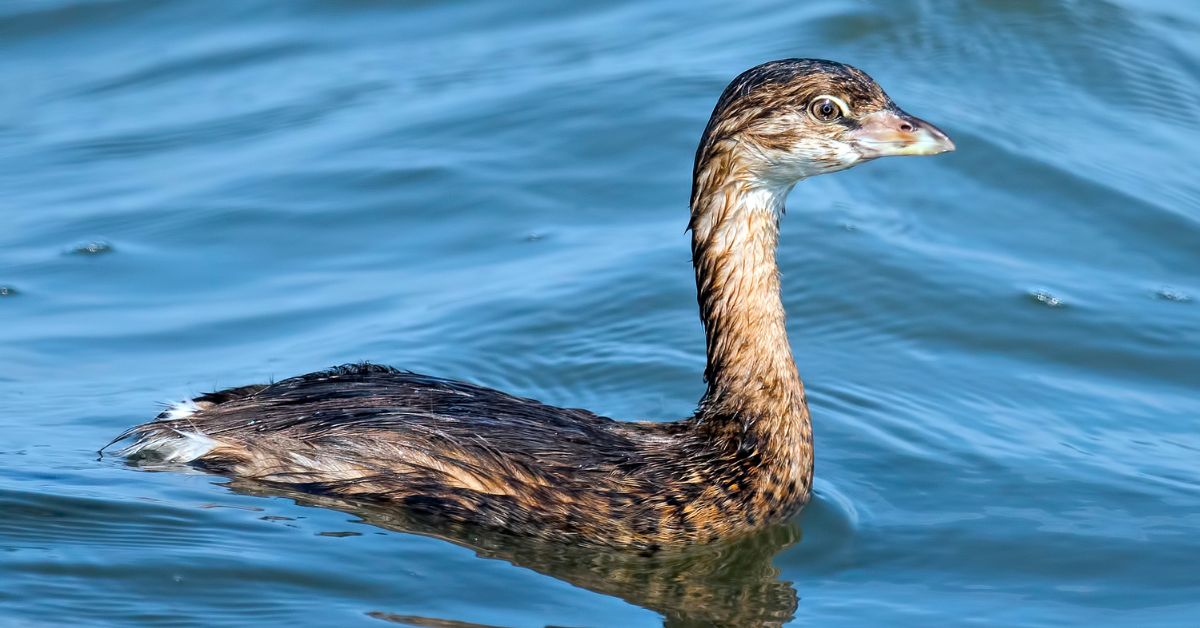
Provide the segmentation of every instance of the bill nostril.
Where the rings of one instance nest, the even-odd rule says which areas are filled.
[[[914,126],[908,122],[902,122],[900,126],[900,130],[904,132],[911,132],[914,130]]]

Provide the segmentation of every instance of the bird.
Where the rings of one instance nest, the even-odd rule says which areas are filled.
[[[954,143],[939,128],[900,109],[871,76],[854,67],[835,61],[793,58],[762,63],[736,76],[721,94],[704,129],[694,158],[689,227],[699,310],[706,342],[705,391],[693,415],[671,422],[614,420],[582,409],[556,407],[474,384],[368,363],[348,364],[271,383],[230,388],[173,404],[150,421],[130,428],[104,447],[132,439],[119,453],[134,464],[188,465],[236,479],[311,494],[379,504],[450,526],[474,526],[546,542],[625,550],[648,554],[737,537],[790,520],[813,495],[814,455],[812,424],[804,388],[788,341],[776,253],[785,200],[796,182],[887,156],[934,155],[955,150]]]

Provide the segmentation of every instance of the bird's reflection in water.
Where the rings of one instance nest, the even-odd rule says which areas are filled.
[[[675,553],[662,552],[648,556],[617,552],[609,548],[596,549],[551,544],[477,528],[449,528],[442,522],[425,521],[395,508],[297,492],[242,480],[233,480],[228,486],[239,493],[288,497],[300,504],[340,510],[360,517],[363,522],[394,531],[424,535],[442,539],[473,550],[479,557],[503,560],[602,594],[614,596],[664,616],[664,626],[715,626],[762,627],[780,626],[794,617],[798,596],[790,583],[780,580],[771,559],[784,549],[800,541],[801,529],[794,523],[780,525],[743,538]],[[450,618],[431,618],[377,611],[370,616],[403,625],[437,628],[479,628],[483,625],[457,621]]]

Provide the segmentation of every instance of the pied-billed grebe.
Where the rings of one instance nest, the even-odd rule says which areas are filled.
[[[210,471],[320,494],[386,502],[451,523],[476,524],[543,539],[654,551],[661,547],[708,542],[774,524],[794,515],[810,499],[813,475],[812,430],[803,388],[788,345],[775,252],[784,199],[797,181],[888,155],[931,155],[953,150],[953,144],[939,129],[900,110],[870,77],[851,66],[822,60],[792,59],[766,63],[742,73],[724,90],[704,131],[694,162],[690,228],[700,311],[707,342],[706,391],[693,417],[668,423],[614,421],[583,410],[554,407],[479,386],[366,364],[345,366],[264,385],[252,385],[204,395],[175,406],[115,439],[137,438],[123,453],[131,458],[191,464]]]

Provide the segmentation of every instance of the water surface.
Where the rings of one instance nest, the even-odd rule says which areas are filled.
[[[490,2],[13,0],[0,5],[0,610],[0,624],[240,625],[265,624],[572,626],[743,625],[1186,625],[1200,615],[1200,434],[1200,11],[1188,3],[1119,1],[923,2]],[[818,497],[791,525],[745,543],[657,562],[549,549],[480,536],[465,546],[422,534],[390,513],[340,510],[194,473],[148,473],[94,453],[114,435],[174,399],[364,359],[479,383],[620,418],[672,419],[688,415],[702,392],[703,349],[684,231],[692,151],[718,93],[732,76],[759,61],[811,55],[851,62],[874,75],[902,107],[947,129],[960,150],[935,159],[887,160],[799,185],[790,198],[780,250],[790,334],[815,418]]]

